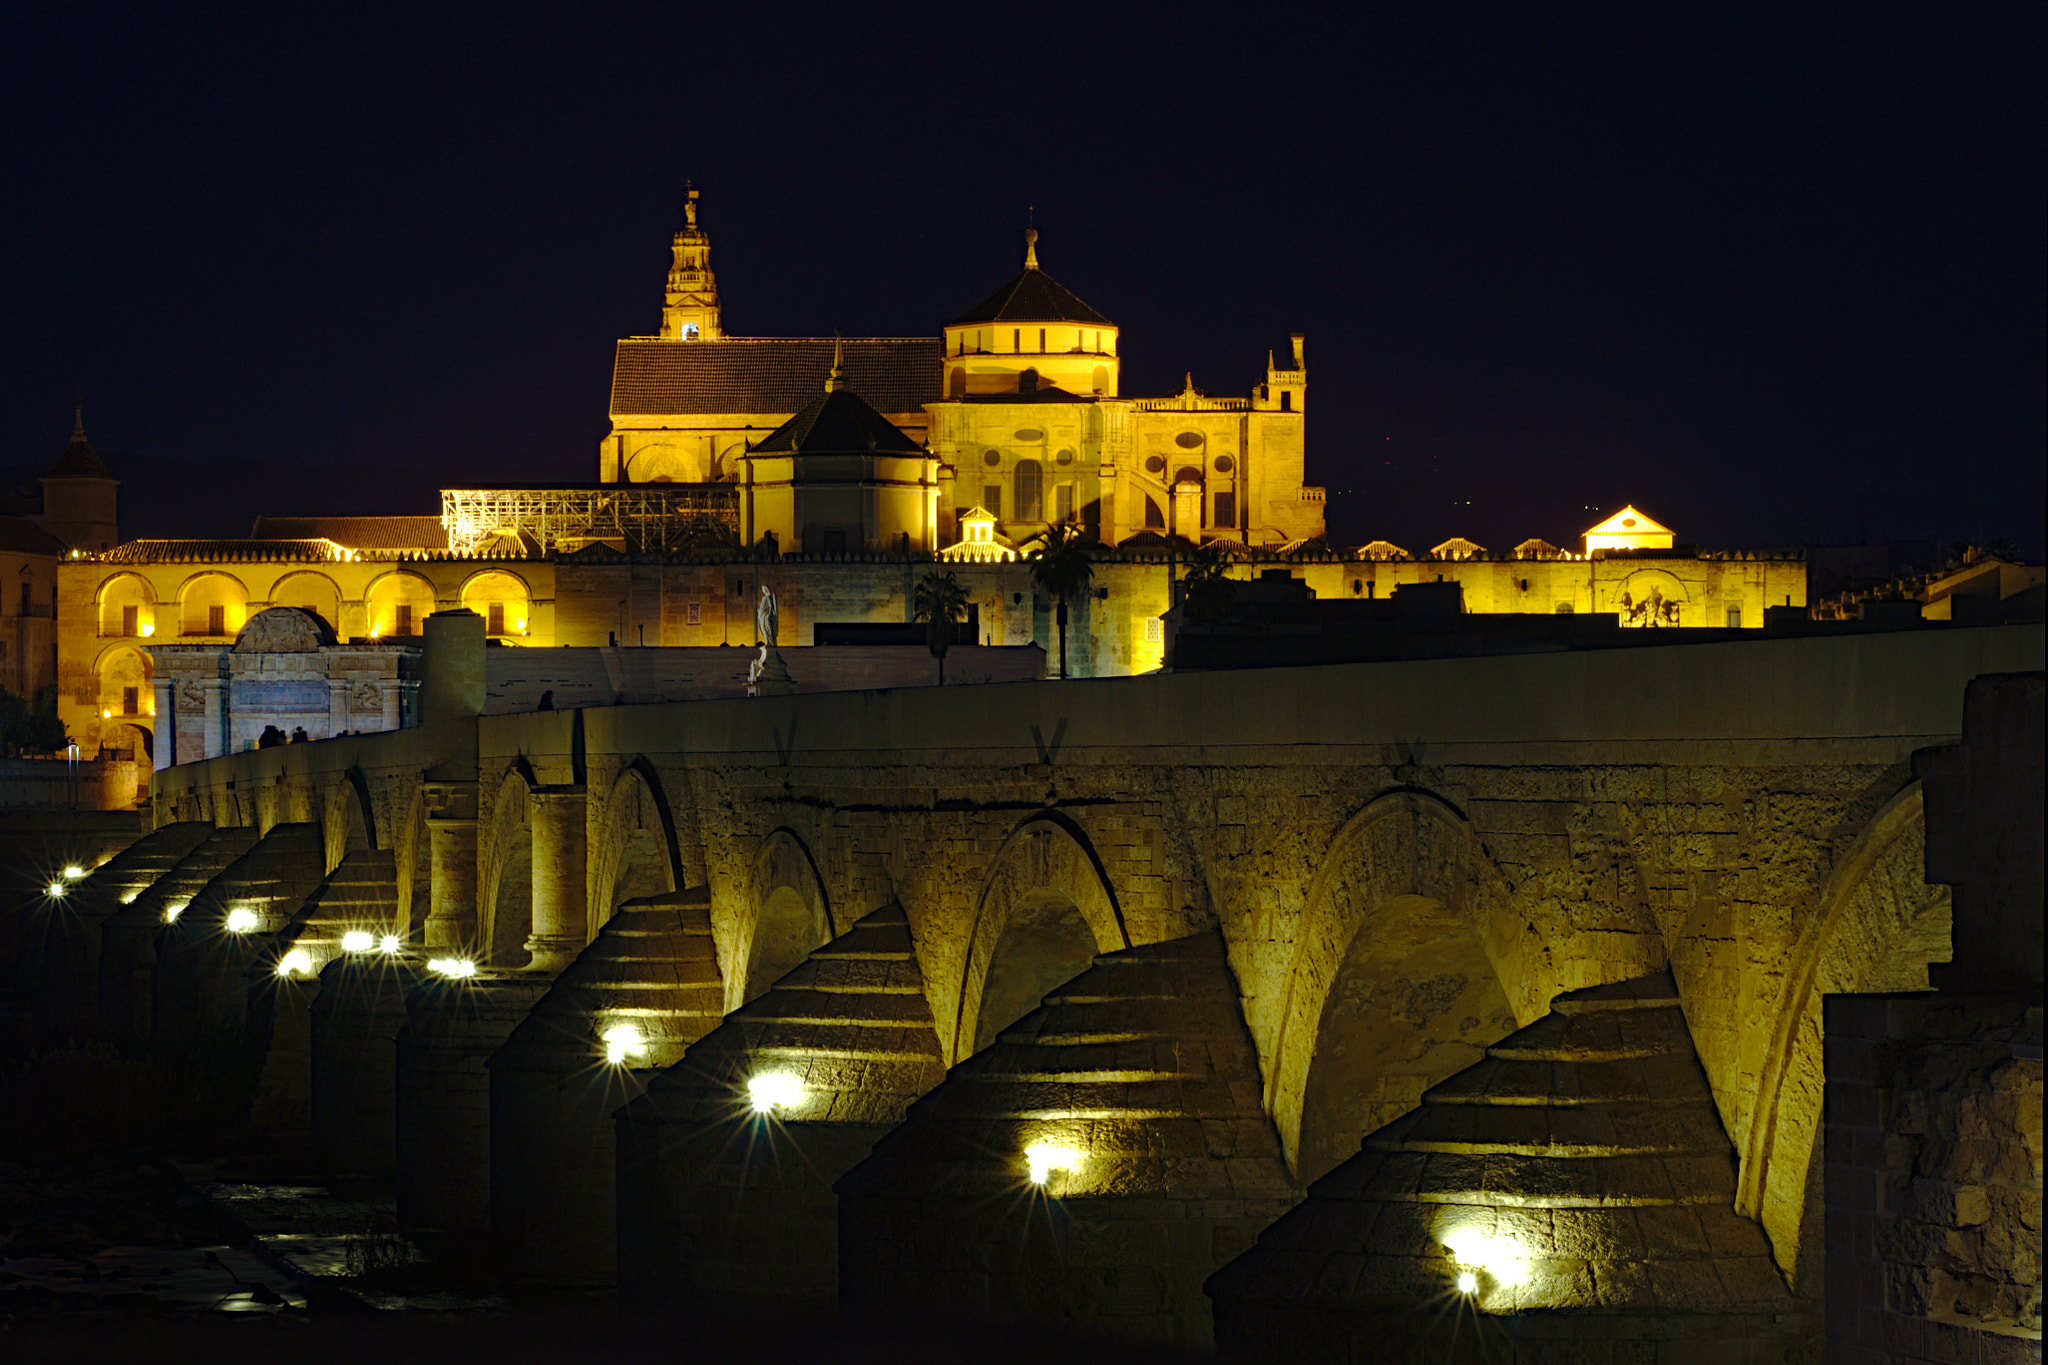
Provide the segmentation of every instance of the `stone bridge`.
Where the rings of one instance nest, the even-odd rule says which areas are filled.
[[[1818,1291],[1822,994],[1918,989],[1949,952],[1948,891],[1925,884],[1915,750],[1957,741],[1969,679],[2044,666],[2040,626],[1930,630],[1539,655],[662,704],[480,718],[484,647],[478,618],[457,611],[430,618],[419,729],[248,752],[160,772],[153,832],[83,881],[44,956],[42,1015],[52,1029],[84,1020],[207,1069],[223,1106],[274,1127],[308,1126],[336,1164],[398,1175],[402,1218],[416,1227],[484,1232],[520,1274],[618,1282],[627,1298],[854,1309],[912,1303],[1038,1314],[1162,1341],[1209,1340],[1204,1281],[1372,1136],[1563,1018],[1553,1075],[1592,1087],[1642,1057],[1641,1094],[1568,1143],[1555,1095],[1456,1108],[1457,1133],[1420,1149],[1492,1161],[1452,1203],[1559,1211],[1620,1205],[1644,1211],[1579,1263],[1627,1254],[1676,1275],[1516,1307],[1694,1314],[1693,1334],[1791,1341]],[[1567,1197],[1518,1154],[1651,1164],[1643,1189]],[[1490,1134],[1487,1123],[1550,1113],[1550,1136]]]

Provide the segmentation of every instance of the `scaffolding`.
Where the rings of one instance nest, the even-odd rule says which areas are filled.
[[[739,526],[737,484],[645,484],[442,490],[442,519],[450,551],[463,556],[506,547],[507,539],[547,553],[602,541],[637,550],[662,550],[690,536],[730,537],[736,545]]]

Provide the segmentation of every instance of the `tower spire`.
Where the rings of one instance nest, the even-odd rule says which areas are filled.
[[[1025,234],[1026,250],[1024,269],[1035,270],[1040,268],[1036,253],[1036,243],[1038,235],[1034,226],[1029,226]]]
[[[830,393],[837,391],[844,387],[842,376],[843,366],[843,341],[841,333],[835,330],[835,341],[832,367],[825,382],[824,391]]]
[[[82,420],[82,395],[76,400],[74,413],[75,419],[72,439],[73,443],[82,443],[86,441]]]
[[[685,223],[673,234],[673,265],[668,275],[661,335],[669,340],[715,340],[722,336],[719,319],[719,303],[714,274],[709,266],[709,240],[699,223],[699,191],[693,181],[686,181],[682,206]]]

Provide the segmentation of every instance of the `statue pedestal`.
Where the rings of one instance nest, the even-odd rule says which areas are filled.
[[[748,695],[753,696],[793,695],[795,691],[794,683],[776,646],[772,644],[763,644],[760,656],[750,665]]]

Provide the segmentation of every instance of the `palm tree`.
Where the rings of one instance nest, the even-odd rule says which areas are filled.
[[[944,658],[953,638],[955,622],[963,615],[967,605],[967,594],[953,572],[940,573],[933,571],[927,573],[917,585],[914,594],[914,619],[927,622],[927,644],[932,655],[938,660],[940,685],[944,685]]]
[[[1201,547],[1190,556],[1190,567],[1183,580],[1183,600],[1188,616],[1211,627],[1228,612],[1235,594],[1235,584],[1229,576],[1230,560],[1228,554],[1212,543]]]
[[[1092,577],[1091,553],[1080,532],[1069,524],[1056,523],[1048,527],[1041,547],[1031,557],[1031,577],[1039,589],[1055,599],[1060,652],[1059,678],[1067,678],[1066,630],[1068,600],[1085,592]]]

